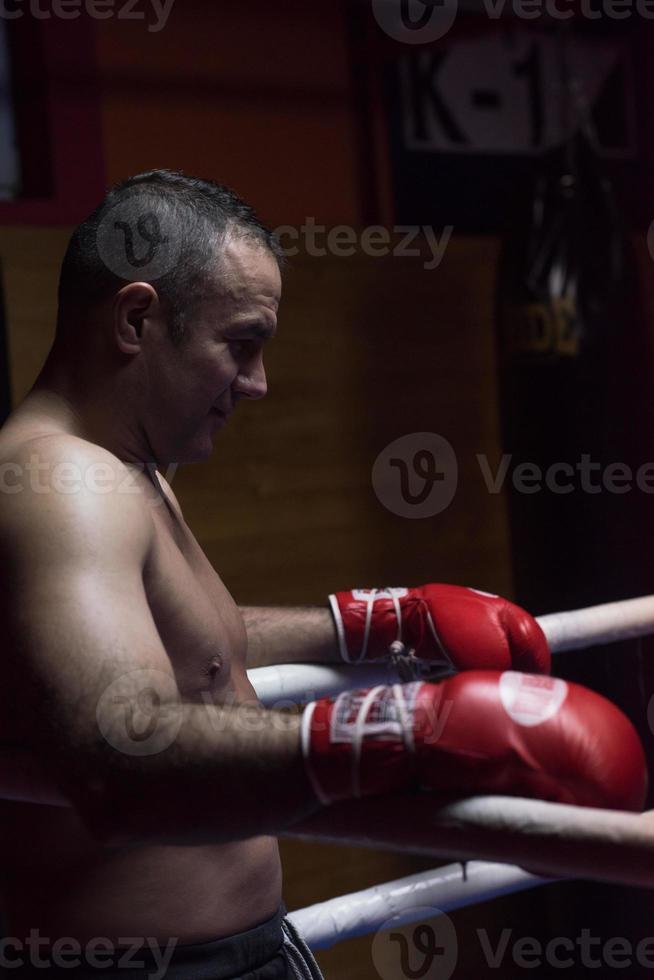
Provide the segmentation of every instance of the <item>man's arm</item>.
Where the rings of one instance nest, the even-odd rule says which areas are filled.
[[[299,719],[250,706],[182,705],[171,664],[150,613],[143,582],[151,531],[150,515],[140,495],[99,495],[84,490],[72,497],[53,492],[40,498],[26,491],[4,503],[2,521],[3,557],[13,570],[4,608],[10,633],[5,674],[23,716],[25,745],[76,805],[92,830],[109,841],[216,841],[247,837],[282,829],[318,808],[301,760]]]
[[[256,667],[289,662],[365,663],[388,660],[395,643],[399,641],[408,655],[429,671],[448,672],[476,669],[508,669],[545,674],[551,671],[551,657],[546,637],[538,623],[531,614],[502,597],[470,588],[435,583],[411,588],[355,589],[329,595],[329,608],[252,608],[243,610],[250,646],[247,667]]]
[[[245,623],[248,640],[248,648],[246,665],[248,669],[296,662],[342,663],[333,617],[327,606],[323,607],[242,607],[241,611]]]

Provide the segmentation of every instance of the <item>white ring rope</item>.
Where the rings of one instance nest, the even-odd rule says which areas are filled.
[[[552,652],[559,653],[633,639],[654,633],[654,595],[605,604],[568,612],[557,613],[539,617],[538,621],[546,636]]]
[[[270,708],[279,708],[307,703],[323,697],[330,697],[355,688],[370,688],[381,685],[392,685],[400,680],[398,673],[390,664],[379,665],[329,666],[301,663],[252,669],[248,671],[248,677],[263,705]]]
[[[391,685],[401,680],[395,668],[389,664],[373,664],[330,666],[311,664],[294,664],[254,669],[247,672],[261,702],[268,707],[307,703],[318,698],[333,696],[349,689]],[[553,653],[560,653],[637,638],[654,633],[654,595],[571,611],[546,615],[538,618]]]
[[[566,878],[582,878],[629,886],[654,887],[654,811],[642,815],[506,797],[476,797],[445,804],[424,795],[397,796],[340,803],[313,815],[286,831],[283,836],[467,861],[472,859],[524,866],[533,874]]]
[[[459,863],[409,876],[325,901],[293,912],[289,916],[313,950],[326,949],[336,944],[358,936],[368,935],[379,930],[383,926],[397,928],[424,920],[426,908],[433,909],[433,916],[541,885],[551,883],[549,879],[536,877],[514,866],[473,861],[463,865]]]

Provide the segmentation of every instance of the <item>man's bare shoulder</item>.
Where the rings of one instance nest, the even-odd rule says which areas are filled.
[[[127,471],[127,466],[120,459],[103,447],[93,442],[75,435],[59,431],[52,432],[18,433],[0,429],[0,465],[16,461],[24,465],[36,457],[50,464],[69,461],[83,464],[104,463],[119,471]]]
[[[68,546],[83,543],[87,550],[119,544],[145,554],[151,541],[152,524],[146,480],[138,471],[101,446],[73,435],[59,433],[7,439],[0,433],[0,547],[17,538],[21,541],[37,540],[44,544],[51,540],[66,541]]]

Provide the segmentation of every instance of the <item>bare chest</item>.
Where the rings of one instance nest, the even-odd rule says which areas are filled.
[[[247,641],[242,617],[234,601],[186,525],[163,506],[154,516],[155,530],[152,552],[145,570],[144,579],[149,606],[160,636],[173,665],[181,693],[186,699],[201,701],[209,696],[217,703],[231,696],[237,700],[254,698],[254,690],[246,679],[245,664]]]

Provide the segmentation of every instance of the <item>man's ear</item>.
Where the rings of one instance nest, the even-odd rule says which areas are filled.
[[[155,289],[149,283],[135,282],[124,286],[116,295],[114,302],[114,340],[121,353],[130,354],[138,354],[142,346],[144,322],[148,317],[152,317],[160,312],[160,306],[158,296]]]

